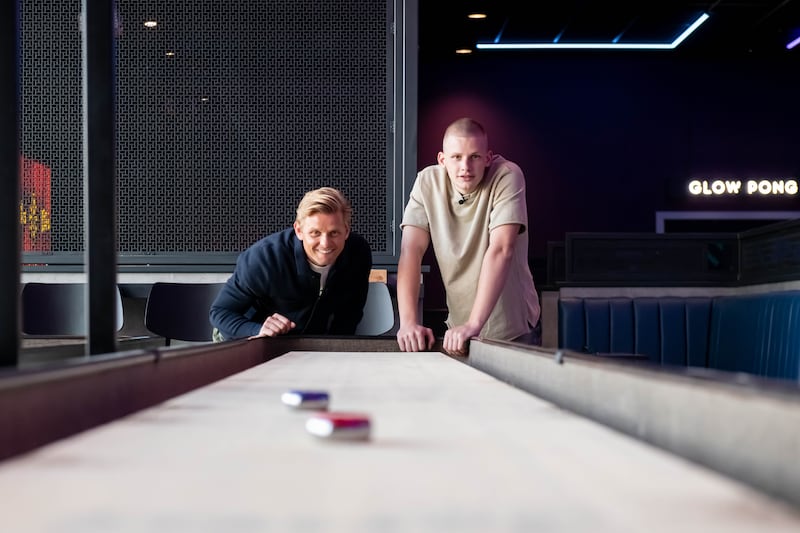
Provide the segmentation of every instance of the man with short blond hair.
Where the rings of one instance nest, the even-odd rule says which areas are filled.
[[[341,192],[328,186],[306,193],[298,206],[294,226],[268,236],[255,243],[239,256],[235,270],[212,305],[209,319],[217,332],[214,339],[223,340],[259,336],[274,336],[293,333],[352,335],[361,319],[367,296],[372,257],[369,245],[363,237],[351,231],[352,206]]]

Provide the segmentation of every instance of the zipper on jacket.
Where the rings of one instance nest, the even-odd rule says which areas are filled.
[[[325,290],[321,285],[319,291],[319,292],[307,321],[301,333],[301,334],[305,334],[307,329],[312,322],[317,306],[322,298],[323,294],[324,294]]]

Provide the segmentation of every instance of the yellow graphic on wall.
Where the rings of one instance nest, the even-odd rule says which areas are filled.
[[[50,212],[39,205],[36,194],[32,193],[29,197],[23,198],[20,204],[20,222],[31,241],[36,241],[40,234],[50,231],[51,227]]]
[[[30,252],[51,252],[51,244],[52,213],[51,206],[51,168],[39,161],[21,157],[21,199],[19,205],[19,218],[22,231],[22,250]]]

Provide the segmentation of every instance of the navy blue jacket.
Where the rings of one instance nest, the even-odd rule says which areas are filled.
[[[369,245],[363,237],[351,231],[339,256],[329,272],[323,294],[319,294],[321,276],[310,268],[301,241],[296,237],[293,227],[264,237],[239,255],[235,270],[212,305],[210,311],[210,320],[226,340],[249,337],[258,334],[266,317],[276,312],[294,321],[297,325],[292,334],[321,334],[352,335],[361,319],[367,296],[372,257]]]

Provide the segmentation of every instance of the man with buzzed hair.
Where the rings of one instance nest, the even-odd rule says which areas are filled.
[[[470,118],[461,118],[449,125],[444,134],[442,151],[438,153],[438,164],[426,168],[418,173],[403,216],[401,250],[398,266],[397,293],[400,321],[397,339],[402,351],[420,351],[430,349],[434,341],[433,330],[422,325],[417,308],[422,257],[431,243],[444,283],[448,310],[447,329],[443,341],[444,350],[453,355],[466,355],[470,338],[477,337],[540,344],[540,305],[528,263],[526,187],[524,176],[518,165],[492,153],[488,147],[488,137],[482,125]]]
[[[209,319],[215,328],[214,337],[216,341],[259,336],[274,336],[293,333],[353,335],[361,319],[367,296],[372,257],[369,245],[365,239],[351,230],[351,205],[341,192],[332,188],[325,187],[307,192],[297,208],[296,219],[292,227],[265,237],[239,255],[235,270],[212,305]]]

